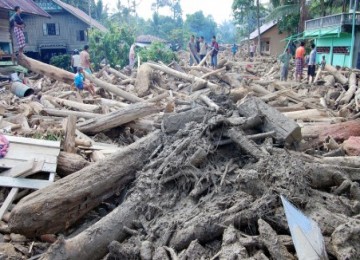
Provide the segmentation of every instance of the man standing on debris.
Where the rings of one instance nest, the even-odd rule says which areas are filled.
[[[284,53],[279,56],[279,59],[281,63],[282,63],[281,68],[280,80],[283,81],[287,81],[288,76],[289,64],[292,57],[291,50],[289,46]]]
[[[25,25],[23,20],[21,17],[22,9],[18,6],[17,5],[14,9],[16,13],[15,14],[13,18],[12,18],[9,25],[14,27],[14,34],[16,38],[18,47],[19,49],[19,54],[22,54],[25,47],[26,46],[24,33],[23,31],[25,27]]]
[[[250,57],[253,58],[254,56],[255,50],[255,46],[253,42],[252,42],[250,46],[250,51],[249,49],[250,53]]]
[[[212,39],[212,43],[211,48],[212,46],[211,61],[211,65],[213,69],[216,69],[217,67],[217,57],[219,50],[219,46],[216,40],[216,36],[213,36]]]
[[[79,51],[76,49],[75,49],[71,58],[71,65],[74,73],[77,73],[77,68],[80,67],[80,58]]]
[[[90,74],[92,74],[91,67],[90,59],[90,55],[88,51],[89,47],[88,45],[85,45],[83,51],[81,51],[80,56],[80,65],[84,70],[86,72]]]
[[[310,85],[314,80],[316,69],[316,51],[315,44],[311,44],[311,49],[312,49],[309,56],[308,69],[308,78],[307,78]]]
[[[232,47],[233,60],[235,60],[235,56],[238,49],[238,46],[234,43]]]
[[[133,69],[135,62],[135,49],[136,45],[134,44],[132,44],[130,48],[129,55],[129,68],[132,69]]]
[[[200,51],[199,53],[200,57],[200,61],[202,61],[205,57],[207,53],[207,43],[205,41],[203,36],[201,36],[200,39]],[[205,63],[206,65],[206,62]]]
[[[296,74],[296,81],[301,82],[302,78],[304,64],[305,50],[305,42],[301,42],[299,47],[296,50],[295,56]]]
[[[89,91],[92,96],[95,96],[95,90],[94,86],[90,83],[91,84],[86,83],[85,80],[84,69],[81,67],[76,68],[78,69],[77,73],[75,75],[74,80],[74,84],[77,90],[81,91],[85,89],[85,90]]]
[[[195,36],[193,35],[192,35],[188,44],[188,46],[190,54],[190,66],[192,66],[194,62],[194,58],[196,62],[199,63],[199,59],[197,55],[196,44],[195,40]]]

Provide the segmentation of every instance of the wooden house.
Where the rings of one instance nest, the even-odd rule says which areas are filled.
[[[19,6],[24,10],[24,14],[30,17],[33,15],[44,17],[50,17],[50,15],[40,8],[31,0],[1,0],[0,3],[0,62],[4,63],[7,60],[11,60],[14,44],[13,46],[12,38],[9,26],[10,12],[14,11],[15,6]]]
[[[81,10],[71,5],[65,3],[59,0],[34,0],[38,6],[51,15],[51,18],[26,16],[24,20],[27,25],[25,31],[27,46],[25,50],[28,56],[40,59],[46,62],[49,61],[52,56],[60,54],[69,53],[75,49],[82,49],[83,47],[88,41],[87,37],[89,28],[95,28],[103,31],[107,31],[107,29],[97,21]]]
[[[260,27],[260,40],[261,38],[260,49],[261,53],[277,57],[279,55],[284,52],[287,44],[288,43],[284,40],[290,35],[286,32],[280,33],[278,28],[277,21],[271,21],[264,24]],[[249,39],[254,42],[255,46],[258,46],[258,31],[257,29],[251,33]]]

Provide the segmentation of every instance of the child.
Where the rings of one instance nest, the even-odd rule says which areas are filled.
[[[81,91],[81,90],[85,89],[85,90],[89,91],[92,96],[95,96],[95,89],[93,85],[91,84],[85,83],[84,69],[82,67],[78,67],[78,71],[75,75],[74,80],[74,84],[76,88],[77,89]]]

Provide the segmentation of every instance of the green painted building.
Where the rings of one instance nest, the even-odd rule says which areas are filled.
[[[360,68],[360,12],[355,12],[351,9],[349,13],[343,13],[319,18],[306,21],[305,25],[304,38],[313,39],[317,47],[317,61],[319,64],[324,55],[327,63],[336,66],[355,68]]]

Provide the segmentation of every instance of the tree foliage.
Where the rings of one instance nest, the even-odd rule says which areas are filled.
[[[61,68],[65,70],[71,71],[70,65],[71,63],[71,56],[67,54],[63,54],[65,55],[61,55],[53,56],[50,60],[50,64],[59,68]]]
[[[146,48],[142,48],[139,53],[142,62],[150,61],[154,61],[157,62],[161,61],[165,63],[169,63],[172,61],[177,59],[177,58],[174,52],[172,52],[170,48],[169,48],[163,43],[157,42],[153,42],[150,46]]]
[[[97,65],[105,58],[112,67],[118,65],[122,67],[126,66],[128,63],[128,56],[131,44],[135,43],[134,42],[134,31],[128,26],[122,26],[120,27],[114,24],[109,27],[109,32],[105,33],[95,29],[91,30],[89,34],[89,38],[90,54],[92,62]]]
[[[209,16],[211,15],[205,17],[202,11],[198,11],[193,14],[190,14],[186,16],[185,27],[192,33],[190,34],[194,34],[197,36],[202,36],[204,37],[206,41],[210,41],[212,36],[216,35],[216,33],[217,25],[212,16]]]

